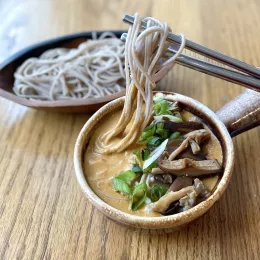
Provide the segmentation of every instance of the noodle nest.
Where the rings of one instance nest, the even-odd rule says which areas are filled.
[[[15,73],[15,80],[13,90],[17,96],[31,99],[44,100],[61,100],[81,98],[100,98],[121,91],[125,89],[125,75],[123,66],[124,60],[124,44],[112,32],[105,32],[97,39],[96,34],[93,32],[92,39],[80,44],[76,49],[57,48],[46,51],[38,58],[31,58],[27,60],[19,67]]]

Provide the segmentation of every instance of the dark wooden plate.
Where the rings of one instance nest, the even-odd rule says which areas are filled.
[[[38,57],[44,52],[49,49],[62,47],[65,48],[75,48],[81,43],[89,39],[92,39],[92,32],[85,32],[81,33],[77,33],[65,36],[59,37],[32,45],[18,52],[10,57],[1,64],[0,65],[0,96],[17,103],[25,106],[41,110],[45,110],[53,112],[68,112],[79,113],[94,112],[107,103],[112,100],[120,97],[124,95],[126,91],[123,91],[110,95],[100,98],[99,98],[68,100],[49,101],[31,100],[17,96],[13,92],[14,77],[14,73],[19,66],[27,59],[31,57]],[[119,38],[124,31],[111,31]],[[104,31],[98,31],[96,36],[100,36]]]

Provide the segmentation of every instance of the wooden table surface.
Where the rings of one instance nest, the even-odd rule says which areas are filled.
[[[186,229],[167,235],[149,235],[127,229],[112,222],[105,217],[90,204],[83,195],[76,180],[73,165],[73,149],[79,131],[88,119],[89,115],[62,114],[42,112],[26,108],[0,98],[0,259],[163,259],[259,259],[260,247],[260,162],[259,158],[260,146],[260,129],[256,128],[235,138],[236,161],[231,184],[224,195],[207,214]],[[16,51],[32,43],[57,36],[80,31],[100,29],[124,29],[128,27],[120,20],[124,13],[132,14],[137,11],[144,16],[150,15],[169,23],[175,32],[182,32],[190,39],[254,65],[260,65],[260,0],[221,0],[209,1],[195,0],[133,1],[105,0],[0,0],[0,57],[1,61]],[[242,91],[241,87],[199,73],[182,67],[176,66],[159,85],[159,89],[170,90],[193,97],[215,110]]]

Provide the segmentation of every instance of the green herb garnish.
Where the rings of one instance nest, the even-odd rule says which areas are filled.
[[[153,137],[150,141],[149,139],[148,146],[156,147],[159,146],[162,142],[163,140],[159,137]]]
[[[170,115],[157,115],[159,116],[154,116],[154,119],[157,121],[161,121],[166,120],[178,123],[183,122],[182,119],[176,116]]]
[[[136,157],[139,164],[140,166],[142,163],[142,159],[140,150],[137,149],[133,151],[133,153]]]
[[[136,173],[134,171],[128,170],[129,171],[125,171],[119,174],[112,179],[113,185],[114,190],[117,191],[121,192],[125,194],[130,195],[131,193],[131,186],[130,188],[131,183],[135,178],[136,177]]]
[[[130,185],[128,185],[125,181],[118,179],[115,177],[112,180],[113,184],[113,188],[116,192],[117,191],[124,193],[126,195],[131,195],[131,189]]]
[[[141,206],[142,206],[146,199],[147,191],[147,185],[144,183],[140,183],[142,184],[138,184],[134,189],[132,195],[131,204],[131,208],[134,212],[136,210]]]
[[[164,128],[164,123],[160,122],[161,123],[156,124],[156,134],[160,135],[163,139],[165,139],[169,136],[170,132],[169,130],[165,129]]]
[[[156,102],[155,101],[154,107],[154,111],[156,115],[172,115],[172,112],[168,109],[170,109],[169,103],[165,100],[163,99],[161,100],[160,100]]]
[[[129,184],[131,184],[131,182],[136,176],[135,172],[134,172],[130,170],[126,171],[125,171],[121,173],[114,177],[115,178],[119,179]]]
[[[149,137],[153,136],[155,134],[156,130],[156,126],[157,125],[153,124],[149,126],[144,129],[141,134],[141,139],[143,140],[148,138]]]
[[[150,151],[148,148],[144,148],[143,150],[142,148],[141,154],[143,162],[144,161],[148,158],[151,152]]]
[[[167,190],[163,185],[155,185],[151,188],[150,193],[150,197],[152,201],[152,202],[156,202],[157,201],[163,196],[166,194]]]
[[[155,161],[152,163],[146,168],[144,170],[145,173],[149,172],[154,168],[157,166],[156,161]]]
[[[131,170],[136,173],[142,173],[143,171],[141,167],[137,164],[134,164]]]
[[[143,168],[145,171],[149,171],[152,168],[156,167],[156,160],[159,158],[166,148],[168,141],[168,139],[167,139],[163,141],[157,148],[153,150],[148,159],[144,161]],[[152,163],[153,165],[150,167],[149,167]]]
[[[138,141],[137,144],[145,144],[150,143],[148,142],[154,138],[154,136],[150,136],[152,137],[148,137],[147,139],[141,140]]]
[[[179,139],[179,138],[181,134],[180,132],[174,132],[170,135],[169,139],[171,140],[174,139]]]

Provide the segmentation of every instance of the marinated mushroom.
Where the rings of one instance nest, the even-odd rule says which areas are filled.
[[[196,161],[200,161],[207,160],[207,158],[203,152],[201,151],[200,151],[196,154],[193,153],[191,149],[192,148],[189,148],[187,149],[178,155],[177,158],[180,159],[188,158]]]
[[[189,140],[187,137],[185,140],[181,142],[181,143],[178,147],[178,148],[173,151],[170,155],[168,159],[168,160],[172,160],[171,161],[176,158],[179,154],[188,148],[189,144]]]
[[[163,215],[165,215],[166,216],[175,214],[181,212],[182,208],[181,209],[179,201],[175,201],[177,202],[173,202],[172,205],[171,203],[168,209],[164,212],[163,211]]]
[[[194,139],[192,140],[196,141],[199,145],[200,144],[207,140],[211,137],[211,135],[209,131],[204,129],[199,129],[201,130],[196,130],[185,135],[184,134],[184,138]]]
[[[167,193],[156,202],[149,205],[151,210],[154,211],[162,213],[168,212],[171,210],[173,210],[171,206],[173,206],[175,211],[178,206],[182,207],[178,210],[183,211],[184,211],[189,209],[195,206],[198,197],[204,197],[208,195],[209,193],[203,184],[200,180],[196,178],[194,181],[194,185],[183,188],[177,191],[171,191]],[[179,199],[179,203],[175,203],[178,201]]]
[[[195,206],[197,197],[197,194],[195,190],[193,190],[193,191],[189,193],[185,196],[183,197],[179,200],[179,204],[182,208],[181,211],[185,211]]]
[[[173,182],[170,187],[169,186],[168,192],[173,191],[178,191],[188,186],[192,186],[192,180],[193,182],[192,178],[184,176],[180,176],[182,177],[177,177]]]
[[[193,153],[191,149],[191,147],[186,147],[188,148],[184,150],[175,157],[178,159],[189,158],[194,160],[196,161],[205,160],[207,159],[203,152],[201,151],[200,151],[196,154]],[[170,154],[177,149],[180,144],[181,144],[183,140],[179,139],[174,139],[176,140],[170,140],[168,143],[167,148],[167,152]]]
[[[195,190],[200,197],[204,197],[208,196],[209,192],[203,183],[200,179],[196,178],[194,181],[194,186]]]
[[[199,144],[194,140],[192,139],[188,142],[190,142],[191,149],[193,154],[195,154],[195,155],[199,153],[200,152],[200,148]]]
[[[179,200],[179,204],[182,208],[182,211],[185,211],[195,206],[196,204],[197,198],[198,196],[202,197],[206,197],[209,193],[203,184],[200,180],[196,178],[194,181],[194,190]]]
[[[188,186],[190,187],[186,187],[180,190],[175,192],[171,191],[172,192],[167,193],[156,202],[153,203],[148,205],[148,209],[154,211],[162,213],[168,209],[171,203],[175,202],[194,190],[194,187],[192,186]]]
[[[197,161],[187,158],[183,158],[185,159],[173,160],[175,161],[163,160],[159,160],[158,163],[159,168],[165,172],[173,174],[177,176],[193,176],[191,177],[205,175],[221,172],[221,167],[217,160],[209,160]]]
[[[162,183],[169,184],[173,183],[173,176],[169,174],[158,174],[154,176],[154,178],[155,180],[160,182]]]
[[[153,168],[151,171],[151,173],[155,175],[158,174],[162,174],[165,172],[163,171],[159,168]]]
[[[178,123],[179,122],[165,121],[164,124],[164,128],[169,130],[173,132],[177,131],[180,132],[187,133],[192,131],[193,130],[198,130],[203,128],[203,127],[202,123],[198,122],[194,122],[190,121]]]
[[[196,130],[184,135],[184,141],[180,144],[178,148],[171,153],[169,157],[169,160],[172,160],[176,158],[176,156],[177,156],[187,148],[190,143],[192,151],[195,155],[196,154],[200,151],[200,149],[199,145],[210,138],[211,136],[210,132],[204,129],[199,129],[201,130]]]

